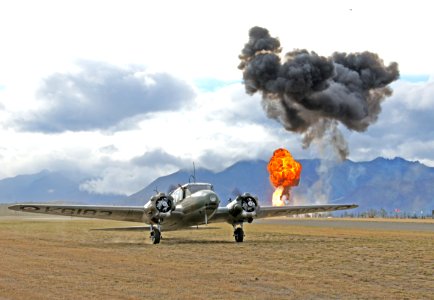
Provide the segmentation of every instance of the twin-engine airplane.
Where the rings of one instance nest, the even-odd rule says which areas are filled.
[[[320,212],[325,212],[355,208],[359,206],[354,204],[332,205],[286,206],[275,207],[271,206],[259,206],[259,202],[257,197],[247,193],[238,196],[225,207],[219,207],[220,200],[218,196],[213,190],[213,186],[208,183],[189,183],[179,187],[169,194],[159,193],[151,197],[149,201],[143,206],[97,206],[75,205],[27,204],[18,204],[8,207],[12,210],[36,213],[93,218],[138,222],[150,224],[150,236],[153,244],[159,244],[161,237],[161,231],[177,230],[205,224],[220,222],[227,222],[233,226],[235,242],[243,242],[244,237],[243,224],[246,222],[250,223],[255,219],[280,216]]]

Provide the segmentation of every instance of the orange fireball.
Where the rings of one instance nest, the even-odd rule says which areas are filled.
[[[301,164],[293,159],[293,158],[288,150],[281,148],[275,150],[272,157],[269,162],[267,168],[270,174],[270,180],[273,186],[277,188],[273,195],[273,206],[280,206],[284,205],[283,196],[285,196],[287,201],[289,198],[290,188],[299,184],[300,176],[302,168]]]

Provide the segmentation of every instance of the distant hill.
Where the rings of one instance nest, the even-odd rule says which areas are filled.
[[[356,203],[360,205],[359,211],[366,211],[370,209],[384,209],[389,213],[396,209],[410,213],[431,212],[434,208],[434,168],[428,167],[418,162],[411,162],[400,158],[390,159],[378,158],[372,161],[364,162],[353,162],[348,160],[339,164],[317,160],[300,160],[303,167],[300,184],[292,190],[294,204],[334,203]],[[127,197],[112,195],[104,195],[92,194],[79,189],[80,181],[72,179],[64,174],[46,171],[31,175],[22,175],[11,178],[0,180],[0,203],[55,201],[96,204],[143,205],[154,194],[156,190],[166,192],[178,185],[189,181],[191,171],[181,170],[172,174],[158,178],[141,190]],[[267,162],[260,160],[241,161],[220,172],[214,172],[204,169],[197,169],[196,174],[197,182],[211,182],[222,200],[221,205],[226,205],[228,198],[234,198],[238,193],[249,192],[258,196],[262,205],[269,205],[271,201],[271,196],[274,189],[269,182],[267,168]]]
[[[79,187],[82,181],[70,178],[59,172],[52,172],[45,170],[38,173],[29,175],[21,175],[14,177],[0,180],[0,203],[35,202],[53,202],[51,201],[82,203],[107,203],[115,203],[126,197],[115,195],[107,195],[93,194],[80,190]]]

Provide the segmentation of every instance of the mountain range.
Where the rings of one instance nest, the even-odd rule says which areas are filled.
[[[339,163],[314,159],[306,160],[299,160],[303,167],[299,186],[293,188],[291,192],[291,203],[296,204],[345,203],[355,203],[359,205],[358,211],[377,210],[383,209],[391,214],[396,210],[413,214],[427,213],[434,209],[434,168],[424,165],[419,162],[413,162],[398,158],[390,159],[378,158],[367,162],[354,162],[349,160]],[[58,172],[43,171],[37,174],[17,176],[0,180],[0,203],[55,201],[95,204],[142,205],[154,194],[155,190],[167,192],[180,184],[193,180],[212,183],[221,200],[221,205],[226,205],[228,200],[235,197],[240,193],[248,192],[258,196],[262,205],[270,205],[274,188],[270,184],[266,161],[258,160],[238,162],[224,170],[219,172],[215,172],[205,169],[196,170],[194,179],[190,170],[180,170],[172,174],[160,177],[156,179],[143,189],[129,196],[95,194],[80,190],[79,186],[83,182]]]
[[[95,204],[102,204],[115,203],[125,198],[125,196],[113,195],[105,195],[90,193],[79,188],[83,180],[77,178],[71,174],[64,174],[60,172],[55,172],[44,170],[38,173],[27,175],[20,175],[13,177],[0,180],[0,203],[36,202],[59,202]]]

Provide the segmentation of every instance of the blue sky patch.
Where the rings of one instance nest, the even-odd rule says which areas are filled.
[[[418,75],[402,75],[400,76],[400,80],[410,82],[416,83],[417,82],[426,82],[428,81],[430,77],[429,75],[420,74]]]
[[[198,79],[194,80],[195,85],[202,91],[207,92],[212,92],[220,88],[233,84],[237,83],[241,83],[241,80],[222,80],[211,78],[200,78],[202,79]]]

